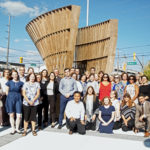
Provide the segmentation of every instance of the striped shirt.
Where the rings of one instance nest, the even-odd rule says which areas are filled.
[[[131,108],[126,105],[122,106],[121,105],[120,111],[121,109],[121,116],[122,114],[125,118],[126,119],[129,117],[131,117],[131,119],[135,119],[136,106],[135,108],[135,106],[131,107]]]

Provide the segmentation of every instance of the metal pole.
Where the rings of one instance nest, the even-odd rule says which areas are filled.
[[[9,54],[9,50],[10,40],[10,26],[11,16],[9,14],[9,18],[8,31],[8,38],[7,51],[7,59],[6,64],[8,69]]]
[[[87,0],[87,15],[86,26],[88,26],[89,18],[89,0]]]
[[[117,65],[117,74],[119,74],[119,48],[117,48],[118,52]]]

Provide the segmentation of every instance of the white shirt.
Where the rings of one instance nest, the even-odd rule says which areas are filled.
[[[19,76],[20,82],[21,80],[24,84],[26,81],[26,77],[24,75],[23,77]]]
[[[78,91],[81,92],[83,91],[83,88],[80,82],[78,81],[76,81]]]
[[[54,87],[54,82],[49,82],[47,88],[47,95],[54,95],[53,89]]]
[[[84,107],[83,102],[79,101],[77,104],[75,101],[76,100],[71,100],[73,101],[69,101],[67,104],[65,111],[65,113],[68,119],[69,118],[70,119],[72,117],[76,119],[84,120],[85,111]]]
[[[118,99],[114,99],[116,100],[110,101],[112,102],[112,106],[114,106],[115,110],[115,117],[114,121],[116,121],[117,118],[120,119],[120,104]]]
[[[9,81],[7,79],[3,77],[3,78],[0,79],[0,87],[2,90],[2,92],[6,93],[6,83]]]
[[[87,95],[86,104],[86,111],[87,119],[89,122],[93,114],[93,95]]]

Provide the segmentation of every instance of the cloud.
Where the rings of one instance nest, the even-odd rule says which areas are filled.
[[[29,42],[31,40],[24,38],[26,39],[16,39],[13,41],[17,43],[20,42]]]
[[[21,41],[19,39],[15,39],[15,40],[13,41],[17,43]]]
[[[46,7],[42,8],[42,11],[39,7],[35,6],[33,8],[31,7],[27,7],[29,6],[25,5],[25,3],[18,1],[13,1],[7,0],[9,1],[0,2],[0,8],[2,8],[2,9],[5,13],[10,15],[13,16],[18,16],[22,15],[27,14],[31,17],[39,16],[41,14],[47,11],[47,8]]]
[[[23,41],[27,42],[31,41],[28,39],[23,39]]]

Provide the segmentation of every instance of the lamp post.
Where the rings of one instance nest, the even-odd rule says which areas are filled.
[[[9,54],[9,50],[10,40],[10,26],[11,16],[9,14],[9,18],[8,31],[8,37],[7,50],[7,58],[6,65],[8,69]]]
[[[89,18],[89,0],[87,0],[87,17],[86,22],[86,26],[88,26]]]

